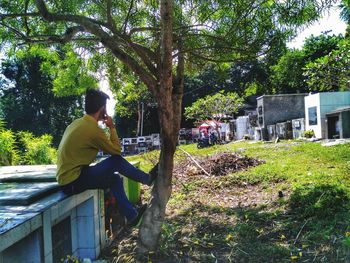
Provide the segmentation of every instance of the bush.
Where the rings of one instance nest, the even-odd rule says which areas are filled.
[[[303,133],[303,137],[307,138],[311,138],[315,137],[314,131],[312,130],[307,130]]]
[[[22,160],[24,164],[28,164],[32,165],[39,164],[52,164],[56,162],[56,149],[52,148],[52,135],[45,134],[39,137],[34,137],[32,133],[28,132],[19,132],[20,141],[23,145],[24,150]]]
[[[16,149],[16,145],[15,134],[10,130],[4,129],[5,123],[1,118],[0,120],[0,166],[9,165],[14,165],[18,163],[20,158]]]
[[[243,137],[244,140],[250,140],[250,135],[248,134],[244,134]]]

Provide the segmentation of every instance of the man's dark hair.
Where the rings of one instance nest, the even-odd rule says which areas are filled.
[[[106,100],[109,99],[109,96],[105,93],[99,90],[95,89],[89,89],[86,91],[85,102],[85,112],[88,114],[93,114],[97,112],[101,107],[106,105]]]

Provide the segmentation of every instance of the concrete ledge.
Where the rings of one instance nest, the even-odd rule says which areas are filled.
[[[52,239],[52,227],[66,218],[70,218],[71,234],[70,232],[72,246],[70,254],[82,258],[88,257],[94,259],[98,257],[101,249],[105,246],[104,212],[100,210],[105,208],[98,205],[101,203],[100,199],[103,198],[103,191],[99,190],[89,190],[77,195],[67,196],[61,191],[48,196],[27,206],[0,206],[0,262],[23,262],[19,256],[30,251],[19,253],[19,249],[26,249],[26,246],[21,245],[34,231],[39,230],[39,232],[31,236],[30,240],[35,239],[37,244],[41,244],[39,253],[30,252],[34,255],[43,255],[43,259],[37,258],[35,262],[53,262]],[[43,241],[37,240],[38,238]]]

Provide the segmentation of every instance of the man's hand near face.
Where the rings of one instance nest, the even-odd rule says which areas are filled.
[[[103,122],[109,129],[115,128],[115,125],[114,125],[112,117],[106,114],[104,119]]]

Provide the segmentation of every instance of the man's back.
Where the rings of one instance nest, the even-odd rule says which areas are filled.
[[[65,131],[59,146],[57,162],[57,179],[60,184],[64,185],[76,179],[80,175],[81,166],[88,165],[93,162],[99,149],[94,141],[97,134],[101,129],[97,126],[97,122],[89,115],[85,115],[85,116],[72,122]]]

